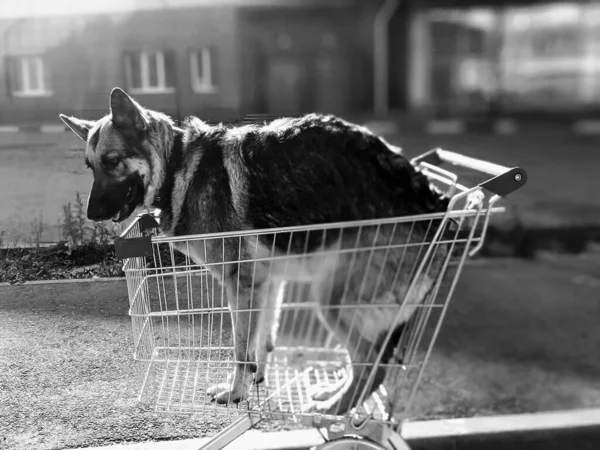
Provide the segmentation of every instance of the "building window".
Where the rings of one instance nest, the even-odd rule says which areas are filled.
[[[159,52],[144,52],[130,53],[125,56],[125,61],[126,81],[130,92],[134,94],[155,93],[171,93],[175,91],[175,75],[174,77],[175,64],[174,55],[170,52],[157,51]]]
[[[28,97],[47,96],[51,95],[49,71],[45,68],[43,58],[35,56],[27,56],[25,57],[8,57],[7,62],[8,76],[12,95],[19,97]]]
[[[216,53],[214,49],[207,47],[191,53],[190,58],[191,81],[193,91],[200,93],[208,93],[215,92],[218,88],[216,67],[217,69]]]

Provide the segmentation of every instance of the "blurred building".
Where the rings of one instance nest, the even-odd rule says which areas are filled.
[[[462,0],[463,7],[436,5],[420,10],[413,18],[413,40],[424,50],[416,55],[412,70],[419,74],[414,77],[413,86],[420,86],[422,92],[413,99],[412,106],[447,116],[471,115],[484,112],[493,115],[556,117],[590,116],[600,112],[600,2],[514,2],[497,6],[492,1],[470,4]]]
[[[349,0],[197,0],[141,1],[137,0],[115,12],[100,14],[55,14],[5,19],[0,27],[5,56],[0,73],[0,121],[22,122],[26,121],[55,120],[60,110],[94,117],[106,111],[109,91],[115,86],[122,86],[145,105],[165,111],[175,116],[195,114],[219,119],[250,112],[280,114],[313,110],[337,113],[368,110],[372,103],[373,19],[378,7],[377,3]]]
[[[349,114],[396,111],[441,116],[537,114],[591,114],[600,109],[600,8],[593,3],[546,3],[508,4],[489,1],[411,0],[111,0],[74,3],[60,10],[57,2],[39,1],[40,9],[0,11],[0,40],[4,57],[0,63],[0,123],[55,122],[60,111],[93,118],[107,111],[109,91],[115,86],[123,87],[145,105],[178,117],[193,114],[217,120],[228,120],[250,113],[280,114],[316,111]]]

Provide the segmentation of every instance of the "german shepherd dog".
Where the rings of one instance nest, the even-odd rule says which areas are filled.
[[[141,106],[118,87],[110,93],[110,112],[96,122],[59,115],[69,128],[86,143],[85,160],[94,175],[87,205],[87,217],[93,221],[124,221],[140,206],[161,210],[160,229],[165,235],[176,236],[375,219],[446,211],[449,200],[429,184],[429,180],[396,149],[364,128],[330,115],[310,114],[297,118],[280,118],[267,124],[236,127],[210,125],[194,117],[187,118],[181,128],[163,114]],[[322,319],[347,349],[355,362],[373,365],[380,351],[389,360],[407,319],[432,288],[448,249],[438,248],[428,270],[415,281],[410,269],[424,258],[419,246],[392,247],[385,252],[317,252],[324,249],[333,250],[426,241],[429,232],[425,225],[402,224],[352,228],[290,239],[290,234],[264,235],[244,238],[209,240],[176,248],[199,264],[224,263],[212,274],[224,285],[232,318],[235,364],[229,382],[210,387],[207,393],[218,403],[239,402],[247,397],[252,384],[263,380],[267,353],[274,348],[279,318],[276,305],[280,286],[289,279],[310,283],[310,292],[319,306]],[[350,388],[324,410],[343,415],[353,407],[357,389],[373,391],[382,383],[385,370],[380,368],[370,383],[366,371],[352,378]],[[263,257],[273,255],[309,255],[302,259],[283,258],[268,262]],[[414,306],[403,308],[402,317],[396,317],[386,306],[400,307],[405,302]],[[416,286],[407,300],[407,290],[413,280]],[[358,308],[332,308],[344,304]],[[368,303],[382,307],[360,308]],[[315,395],[322,400],[328,392]],[[262,262],[243,262],[262,258]],[[392,339],[384,339],[393,330]]]

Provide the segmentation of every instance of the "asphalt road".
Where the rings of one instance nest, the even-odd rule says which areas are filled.
[[[415,402],[409,413],[410,418],[441,418],[600,406],[600,362],[597,356],[600,340],[597,318],[600,311],[599,256],[589,255],[530,263],[509,260],[468,267],[458,285]],[[194,438],[212,435],[231,421],[225,417],[158,414],[136,401],[138,384],[133,362],[132,324],[128,315],[127,290],[122,282],[83,283],[0,287],[0,362],[0,448],[15,450],[50,450],[124,442]]]

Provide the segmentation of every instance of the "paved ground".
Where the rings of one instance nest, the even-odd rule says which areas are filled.
[[[599,255],[532,262],[507,260],[468,267],[458,287],[411,415],[414,419],[600,406],[600,361],[597,357],[600,340],[597,318],[600,311]],[[127,315],[126,289],[122,283],[105,282],[67,285],[0,287],[0,312],[3,322],[0,332],[0,359],[4,368],[0,373],[0,446],[14,450],[50,450],[81,446],[105,445],[113,442],[193,438],[213,434],[223,425],[223,421],[210,418],[157,415],[135,402],[136,381],[132,361],[131,323]]]
[[[33,229],[32,225],[36,219],[46,223],[41,240],[56,241],[59,225],[63,217],[63,205],[74,202],[76,192],[81,192],[84,196],[90,189],[90,179],[86,176],[82,153],[83,143],[73,133],[47,134],[33,133],[29,134],[19,133],[4,133],[1,138],[0,151],[0,203],[2,207],[0,213],[0,229],[5,231],[4,242],[10,244],[18,240],[25,242],[32,238]]]
[[[592,194],[597,190],[597,175],[600,171],[600,159],[598,155],[599,137],[578,137],[559,131],[548,130],[544,132],[525,132],[510,136],[493,136],[481,134],[452,136],[431,136],[407,134],[397,138],[397,143],[405,148],[407,153],[412,156],[432,148],[439,147],[508,166],[521,166],[527,170],[529,177],[528,183],[523,189],[512,194],[501,203],[508,207],[510,215],[517,215],[526,223],[545,226],[568,223],[587,224],[600,224],[600,197]],[[472,181],[481,182],[483,178],[472,178],[472,172],[461,172]]]
[[[529,171],[529,182],[525,189],[512,195],[506,202],[511,211],[507,218],[516,213],[528,223],[549,225],[560,223],[600,223],[600,196],[594,194],[597,189],[597,175],[600,171],[600,159],[598,155],[598,138],[569,136],[561,132],[530,133],[503,137],[480,135],[456,136],[431,136],[416,134],[409,130],[388,138],[403,147],[409,156],[414,156],[437,146],[507,165],[521,165]],[[84,143],[71,133],[38,134],[4,133],[0,148],[0,231],[5,230],[4,240],[9,243],[19,239],[26,242],[31,238],[33,221],[41,218],[46,225],[41,240],[56,241],[64,204],[74,201],[75,193],[79,191],[86,198],[92,180],[85,168],[81,152]]]

